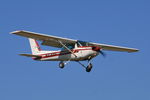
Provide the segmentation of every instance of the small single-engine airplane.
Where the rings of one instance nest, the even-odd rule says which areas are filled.
[[[20,35],[20,36],[27,37],[29,40],[31,48],[32,54],[19,54],[22,56],[32,57],[34,60],[41,61],[60,61],[59,66],[60,68],[64,68],[64,67],[67,63],[71,61],[75,61],[77,62],[85,68],[87,72],[90,72],[92,68],[91,59],[95,57],[100,54],[104,56],[106,55],[104,54],[102,50],[118,51],[127,52],[137,52],[138,50],[138,49],[123,47],[110,45],[95,43],[82,41],[65,38],[54,36],[41,34],[27,31],[15,31],[11,33],[13,34]],[[63,48],[61,50],[57,51],[45,51],[41,50],[36,40],[38,40],[42,41],[42,45],[55,47],[59,48]],[[80,61],[86,61],[88,62],[87,66],[81,63]]]

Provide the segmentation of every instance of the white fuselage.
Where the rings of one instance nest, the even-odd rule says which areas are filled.
[[[73,55],[70,51],[66,50],[60,51],[62,50],[56,51],[39,51],[38,55],[42,56],[40,58],[36,57],[38,58],[33,58],[34,60],[45,61],[69,61],[67,60],[73,61],[88,60],[98,55],[100,53],[91,49],[93,48],[90,46],[86,46],[88,47],[78,47],[71,50],[74,54]]]

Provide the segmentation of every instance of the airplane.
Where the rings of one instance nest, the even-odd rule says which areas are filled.
[[[21,30],[19,31],[10,32],[13,34],[25,37],[29,39],[30,46],[31,48],[32,54],[19,54],[22,56],[30,57],[34,60],[39,61],[59,61],[59,66],[60,68],[64,68],[66,64],[72,61],[78,62],[80,65],[86,69],[86,72],[90,72],[93,66],[91,62],[91,58],[92,59],[100,54],[104,56],[105,56],[105,52],[104,54],[103,50],[114,51],[128,52],[128,53],[140,51],[138,49],[125,47],[111,45],[103,44],[98,43],[88,42],[77,40],[65,38],[49,35],[41,34],[33,32]],[[61,50],[55,51],[47,51],[41,50],[41,49],[37,41],[36,40],[42,41],[42,45],[55,47],[57,48],[61,48]],[[86,65],[80,62],[83,61],[87,61],[87,65]]]

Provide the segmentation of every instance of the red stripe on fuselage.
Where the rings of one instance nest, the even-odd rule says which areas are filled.
[[[54,57],[55,56],[67,55],[67,54],[71,54],[71,52],[68,52],[68,51],[59,51],[60,52],[46,53],[46,54],[42,54],[40,55],[41,56],[41,58],[39,58],[40,60],[41,58],[49,58],[49,57]],[[70,50],[73,51],[74,53],[77,53],[78,51],[81,51],[81,50],[92,50],[92,49],[75,49],[75,50]],[[36,59],[36,58],[35,58]],[[37,59],[38,59],[38,58]]]

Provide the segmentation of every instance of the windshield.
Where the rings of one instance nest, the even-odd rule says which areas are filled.
[[[81,46],[89,46],[88,42],[82,41],[77,41],[77,45],[78,47]]]

